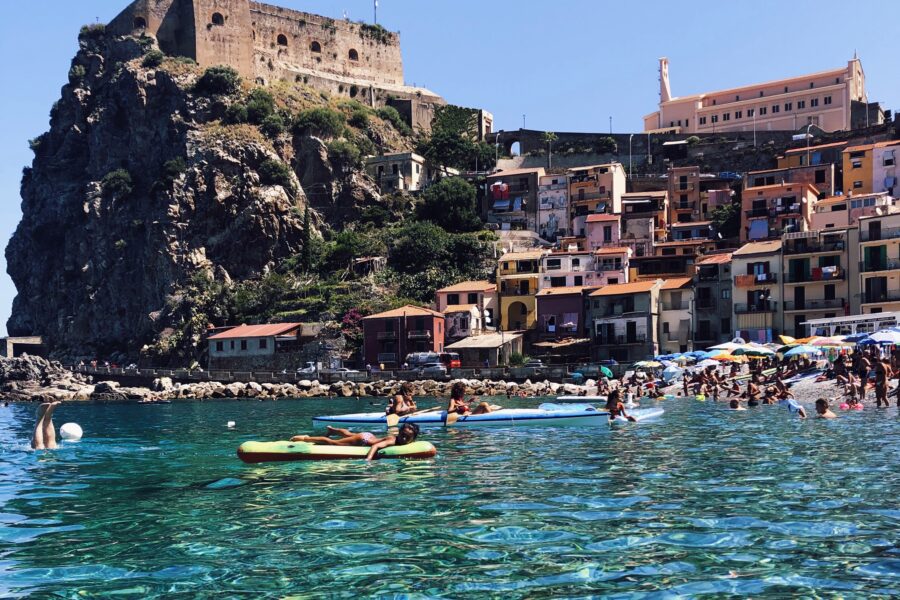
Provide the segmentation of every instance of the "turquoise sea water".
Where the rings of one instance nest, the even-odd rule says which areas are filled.
[[[900,596],[900,480],[897,455],[900,427],[897,409],[845,414],[835,421],[791,419],[784,408],[768,406],[734,413],[712,403],[667,400],[662,420],[616,430],[524,428],[436,431],[425,434],[440,449],[436,460],[243,465],[234,456],[237,445],[247,439],[278,439],[309,431],[311,416],[369,410],[367,400],[236,402],[66,406],[57,411],[56,425],[75,420],[85,428],[85,441],[40,454],[27,450],[34,406],[0,407],[0,597],[125,598],[180,597],[280,598],[284,597],[513,598],[602,596],[615,598],[746,597],[872,598]],[[513,404],[534,407],[539,399]]]

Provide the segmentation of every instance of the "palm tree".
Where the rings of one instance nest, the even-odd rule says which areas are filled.
[[[552,146],[553,142],[557,141],[558,137],[554,132],[548,131],[543,134],[542,138],[544,142],[548,145],[548,170],[552,168]]]

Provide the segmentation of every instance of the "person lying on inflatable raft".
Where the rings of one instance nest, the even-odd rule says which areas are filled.
[[[397,434],[379,438],[370,432],[354,433],[349,430],[341,428],[327,427],[328,436],[318,436],[298,435],[291,438],[291,442],[306,442],[316,444],[343,446],[368,446],[370,449],[365,460],[373,460],[379,450],[392,446],[402,446],[415,442],[420,430],[416,423],[404,423],[399,429]],[[332,439],[332,435],[341,436],[337,439]]]

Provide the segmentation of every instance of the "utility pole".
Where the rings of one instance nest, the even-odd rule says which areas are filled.
[[[526,115],[524,114],[522,115],[523,121],[523,129],[527,128],[526,127]]]
[[[374,0],[374,24],[376,24],[376,26],[378,22],[377,17],[379,2],[379,0]]]
[[[610,136],[612,133],[612,116],[609,116],[609,130]]]

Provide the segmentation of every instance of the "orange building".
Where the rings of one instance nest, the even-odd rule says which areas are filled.
[[[740,241],[744,242],[771,239],[779,239],[783,233],[806,231],[810,229],[812,215],[819,192],[810,184],[785,183],[780,184],[751,187],[744,190],[742,197],[742,207]]]

